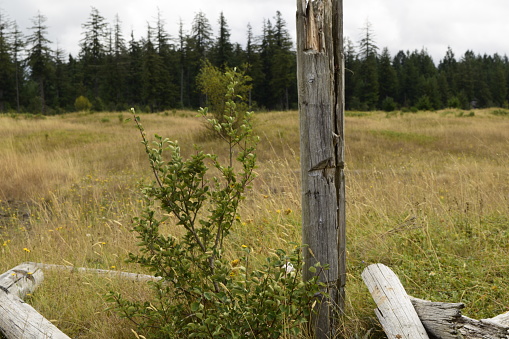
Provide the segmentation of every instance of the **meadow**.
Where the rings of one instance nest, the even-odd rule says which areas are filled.
[[[384,263],[396,272],[410,295],[424,299],[465,303],[464,315],[477,319],[491,317],[509,310],[509,175],[509,112],[498,108],[465,112],[456,110],[410,113],[346,112],[347,250],[347,303],[340,333],[347,338],[384,338],[373,311],[375,305],[360,277],[362,270],[371,263]],[[147,273],[141,267],[124,262],[129,252],[138,252],[136,235],[130,231],[133,217],[138,216],[142,207],[140,186],[152,180],[149,164],[137,130],[126,113],[75,113],[48,117],[25,115],[0,115],[0,273],[25,261]],[[255,132],[259,137],[257,177],[240,210],[240,217],[229,238],[227,255],[234,259],[241,245],[249,246],[260,261],[279,248],[288,249],[301,240],[300,209],[299,123],[297,111],[256,113],[254,122]],[[141,300],[151,293],[145,284],[92,275],[46,270],[44,283],[26,300],[72,338],[132,338],[134,325],[110,311],[103,295],[110,291],[119,291]],[[210,137],[202,120],[189,110],[140,115],[148,136],[158,134],[179,141],[184,153],[191,154],[194,143],[209,152],[226,155],[226,151],[216,139]],[[180,231],[169,223],[166,232],[178,235]]]

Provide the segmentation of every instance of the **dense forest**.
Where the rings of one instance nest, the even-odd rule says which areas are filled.
[[[67,55],[60,49],[52,50],[45,16],[40,13],[32,19],[32,24],[27,35],[23,34],[16,23],[0,11],[0,112],[23,112],[53,114],[87,108],[97,111],[114,111],[137,107],[139,111],[149,112],[180,108],[195,108],[206,104],[206,97],[200,93],[196,79],[206,60],[218,68],[237,67],[252,79],[249,102],[254,110],[293,109],[297,107],[296,60],[295,51],[285,20],[278,11],[272,19],[264,19],[262,36],[254,36],[250,24],[246,28],[246,41],[244,45],[231,42],[227,20],[222,13],[218,19],[218,31],[214,33],[209,20],[203,12],[196,13],[189,31],[180,22],[178,36],[170,36],[160,13],[154,23],[148,23],[145,37],[136,41],[133,33],[128,37],[123,36],[122,23],[118,16],[109,24],[96,8],[92,9],[87,21],[82,24],[82,36],[76,38],[80,48],[78,55]],[[351,110],[438,109],[446,107],[468,108],[473,107],[506,106],[509,98],[509,58],[496,55],[477,55],[470,51],[458,59],[450,48],[437,66],[425,49],[418,51],[400,51],[393,58],[386,47],[379,51],[371,26],[367,23],[358,42],[345,38],[345,55],[346,107]]]

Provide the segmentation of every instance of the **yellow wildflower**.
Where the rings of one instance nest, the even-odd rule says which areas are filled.
[[[240,259],[236,259],[232,261],[231,260],[231,265],[234,267],[238,266],[240,262]]]
[[[28,253],[32,252],[31,251],[31,250],[25,247],[24,249],[23,247],[23,251],[24,251]]]

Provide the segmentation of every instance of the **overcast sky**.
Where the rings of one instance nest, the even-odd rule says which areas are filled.
[[[469,49],[478,54],[491,54],[509,55],[509,0],[401,0],[344,0],[344,34],[356,43],[360,40],[362,29],[368,20],[375,35],[375,41],[379,48],[388,47],[393,57],[399,50],[420,50],[425,47],[437,64],[444,56],[449,45],[458,59]],[[145,35],[147,22],[155,23],[158,7],[166,24],[166,29],[175,38],[178,33],[178,22],[182,19],[185,30],[189,31],[195,14],[202,10],[212,25],[215,34],[218,28],[217,21],[222,10],[230,29],[232,42],[245,43],[248,22],[252,25],[254,35],[260,35],[264,19],[272,19],[279,9],[292,36],[295,40],[295,22],[296,0],[134,0],[0,0],[0,10],[11,19],[16,21],[21,30],[28,34],[32,19],[39,11],[47,17],[48,35],[50,40],[68,53],[77,54],[83,30],[81,25],[86,22],[93,6],[109,22],[113,22],[116,14],[120,16],[127,41],[133,29],[136,40]]]

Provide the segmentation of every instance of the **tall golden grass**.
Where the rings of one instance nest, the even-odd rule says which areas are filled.
[[[466,315],[476,318],[490,317],[509,309],[509,284],[506,278],[509,264],[509,115],[493,115],[488,109],[469,116],[458,111],[422,112],[416,114],[348,113],[346,119],[348,266],[347,305],[341,331],[345,337],[383,337],[373,312],[374,304],[360,277],[363,268],[370,263],[382,262],[395,270],[409,293],[417,297],[439,301],[466,302]],[[0,271],[4,271],[24,261],[30,261],[147,273],[137,266],[124,263],[128,253],[137,251],[135,234],[131,232],[132,218],[138,215],[141,209],[140,184],[150,182],[150,169],[134,123],[125,121],[129,113],[69,114],[41,119],[28,116],[0,116],[0,241]],[[235,258],[241,245],[249,245],[259,262],[278,248],[288,249],[291,242],[300,242],[300,182],[298,112],[257,113],[255,120],[255,132],[260,136],[258,176],[240,211],[241,217],[229,238],[228,255]],[[105,310],[104,293],[113,290],[144,299],[150,292],[144,284],[84,274],[46,271],[44,282],[28,301],[45,316],[71,336],[83,338],[131,338],[134,325]],[[141,115],[148,136],[157,134],[179,141],[185,153],[193,152],[193,144],[200,144],[206,151],[225,155],[226,151],[217,140],[209,137],[200,119],[193,112],[178,111],[170,113]],[[166,232],[179,232],[169,223]]]

